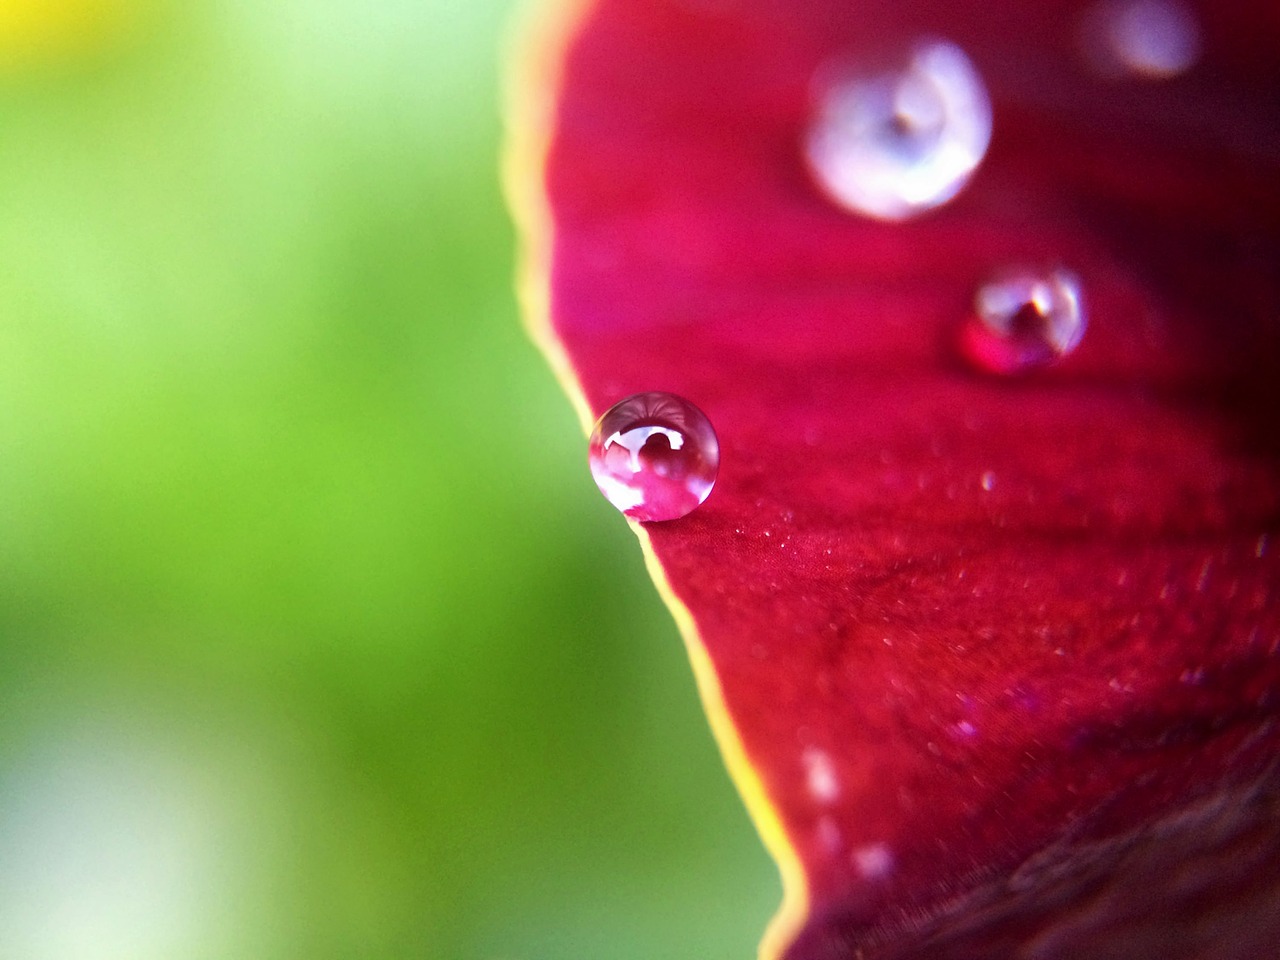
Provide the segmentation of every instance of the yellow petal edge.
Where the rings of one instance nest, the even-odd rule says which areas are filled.
[[[516,224],[519,244],[516,285],[526,331],[544,355],[576,411],[585,436],[595,420],[573,367],[552,326],[551,279],[554,224],[545,187],[545,172],[560,93],[564,55],[594,6],[590,0],[550,0],[528,4],[513,30],[504,103],[506,134],[502,160],[502,178],[508,205]],[[656,588],[673,615],[684,642],[707,717],[728,770],[765,845],[779,867],[783,888],[783,902],[768,927],[759,948],[759,960],[777,960],[791,943],[808,914],[810,889],[800,859],[756,770],[750,760],[726,704],[720,682],[688,607],[677,597],[642,525],[631,522]]]

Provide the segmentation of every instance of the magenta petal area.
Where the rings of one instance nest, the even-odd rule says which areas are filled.
[[[791,896],[762,953],[787,960],[906,958],[1270,958],[1280,938],[1280,23],[1278,4],[1196,4],[1200,59],[1168,80],[1098,74],[1080,48],[1094,5],[1069,3],[598,0],[587,8],[568,41],[542,184],[551,216],[549,329],[596,416],[624,396],[661,388],[695,400],[719,434],[721,462],[714,496],[686,517],[644,531],[698,657],[705,653],[727,726],[745,758],[744,792],[781,862]],[[946,38],[970,57],[990,93],[993,123],[989,152],[955,200],[899,224],[861,218],[832,204],[811,182],[802,149],[821,70],[921,36]],[[973,368],[956,345],[979,286],[1005,269],[1069,269],[1088,306],[1088,332],[1054,364],[1011,379]]]

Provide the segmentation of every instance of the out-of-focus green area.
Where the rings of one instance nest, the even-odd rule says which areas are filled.
[[[213,0],[197,3],[8,0],[0,22],[0,956],[8,960],[430,958],[449,960],[748,958],[777,897],[777,881],[718,762],[674,628],[647,580],[632,535],[591,486],[571,409],[519,327],[510,282],[513,239],[496,185],[498,48],[509,10],[494,0]]]

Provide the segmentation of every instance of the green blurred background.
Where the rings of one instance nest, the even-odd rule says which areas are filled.
[[[513,236],[497,188],[499,54],[510,11],[496,0],[0,0],[0,955],[4,960],[268,958],[599,958],[748,958],[778,897],[777,879],[724,773],[702,716],[675,629],[648,582],[633,537],[591,486],[572,410],[519,327],[511,286]]]

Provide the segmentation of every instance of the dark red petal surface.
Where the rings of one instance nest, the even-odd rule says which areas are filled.
[[[1185,76],[1162,83],[1092,77],[1076,46],[1081,3],[600,0],[583,10],[568,38],[543,171],[549,223],[524,218],[542,252],[549,301],[530,299],[534,327],[547,323],[594,415],[628,394],[658,389],[686,396],[708,413],[722,441],[721,477],[709,501],[687,518],[642,530],[683,624],[727,753],[791,887],[765,952],[796,960],[860,957],[1272,957],[1280,930],[1280,728],[1280,5],[1203,3],[1204,58]],[[991,151],[966,191],[941,211],[898,226],[857,219],[829,205],[807,179],[799,148],[818,66],[921,33],[960,43],[988,80],[996,116]],[[1064,264],[1082,279],[1091,325],[1079,349],[1058,366],[1015,381],[976,375],[955,357],[954,333],[982,279],[1009,264]]]

